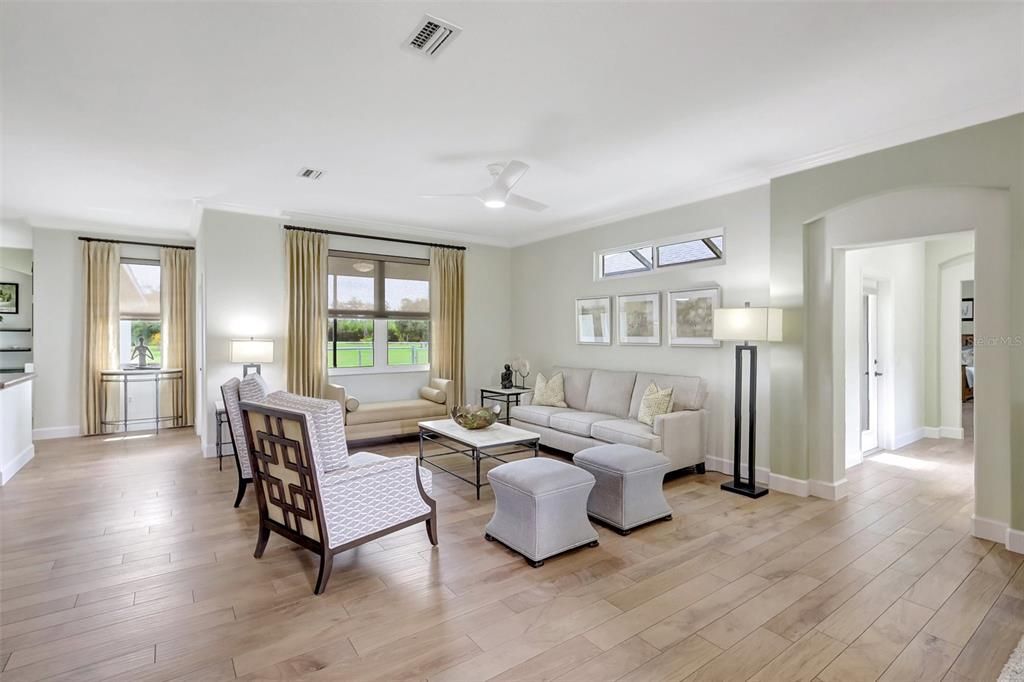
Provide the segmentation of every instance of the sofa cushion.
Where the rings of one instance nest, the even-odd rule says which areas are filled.
[[[564,377],[562,373],[556,373],[548,379],[542,374],[538,372],[535,382],[533,393],[532,403],[540,406],[546,406],[566,408],[564,392]]]
[[[587,437],[591,437],[591,428],[594,423],[616,419],[614,414],[569,410],[552,416],[549,423],[550,427],[562,431],[576,435]]]
[[[645,373],[638,373],[632,393],[628,416],[634,419],[638,416],[641,402],[646,389],[651,383],[655,383],[659,388],[664,389],[669,387],[673,388],[673,402],[671,411],[688,410],[697,410],[702,408],[707,396],[707,388],[705,382],[699,377],[663,374]]]
[[[660,388],[655,383],[650,383],[647,388],[642,399],[637,420],[652,427],[655,421],[655,417],[671,412],[673,389],[672,387]]]
[[[624,418],[630,414],[630,399],[634,389],[634,384],[637,376],[635,372],[621,372],[602,370],[594,370],[591,375],[590,383],[587,395],[586,410],[590,412],[598,412],[610,414]]]
[[[551,418],[555,415],[571,411],[569,408],[561,408],[548,406],[534,405],[529,405],[513,406],[510,413],[512,418],[525,422],[541,426],[549,427]]]
[[[613,443],[619,443],[636,446],[657,452],[662,450],[662,438],[655,434],[652,427],[631,419],[614,420],[598,422],[591,427],[591,436],[596,439]]]
[[[347,423],[351,425],[375,423],[409,419],[426,419],[447,416],[447,410],[445,405],[418,398],[409,400],[389,401],[373,403],[364,403],[359,406],[358,410],[347,415]]]
[[[562,373],[564,378],[564,387],[565,401],[568,407],[579,410],[586,410],[587,395],[593,370],[589,369],[565,367],[554,367],[553,371]]]

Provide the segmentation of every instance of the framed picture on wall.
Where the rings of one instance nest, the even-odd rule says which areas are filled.
[[[717,286],[672,291],[668,292],[667,311],[669,326],[669,346],[721,347],[721,342],[712,338],[714,310],[719,308],[721,303],[721,289]]]
[[[0,284],[0,314],[18,314],[19,295],[19,284],[4,282]]]
[[[612,324],[611,297],[594,297],[592,298],[578,298],[575,302],[576,330],[576,340],[578,344],[587,345],[611,345]]]
[[[661,292],[652,292],[617,296],[618,342],[622,345],[650,345],[655,346],[661,344]]]
[[[974,321],[974,298],[963,298],[961,301],[960,311],[961,309],[961,321]]]

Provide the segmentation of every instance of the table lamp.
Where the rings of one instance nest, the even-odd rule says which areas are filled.
[[[721,484],[721,489],[754,498],[758,498],[768,493],[768,489],[756,486],[755,472],[756,394],[757,348],[751,341],[773,342],[782,341],[782,308],[750,307],[749,301],[743,308],[721,308],[714,311],[713,324],[713,338],[722,341],[738,341],[736,348],[734,434],[734,462],[733,481]],[[746,482],[740,479],[742,444],[741,438],[742,420],[743,352],[749,352],[748,460],[748,474]]]
[[[261,363],[273,363],[274,347],[274,340],[262,339],[255,339],[250,337],[249,339],[232,339],[230,349],[230,362],[243,364],[243,377],[249,373],[250,369],[254,369],[257,374],[261,374]]]

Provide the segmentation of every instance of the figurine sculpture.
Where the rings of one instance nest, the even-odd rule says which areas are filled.
[[[506,389],[513,388],[513,373],[510,364],[504,364],[504,370],[501,374],[501,388]]]
[[[147,368],[147,359],[155,359],[153,354],[144,341],[144,337],[140,336],[138,339],[138,344],[132,348],[131,359],[138,359],[137,367],[141,368]]]

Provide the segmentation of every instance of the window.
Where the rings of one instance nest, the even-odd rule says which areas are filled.
[[[141,364],[144,358],[146,365],[159,367],[161,363],[160,265],[158,261],[123,259],[120,266],[119,301],[119,345],[121,366],[126,367]],[[146,350],[138,350],[140,342]]]
[[[665,267],[706,262],[724,262],[724,232],[719,229],[649,243],[609,249],[595,253],[595,279],[600,279],[647,274]]]
[[[334,370],[377,371],[426,370],[429,364],[430,303],[429,290],[429,262],[425,260],[366,254],[331,252],[328,270],[328,297],[329,317],[327,335],[328,368]]]

